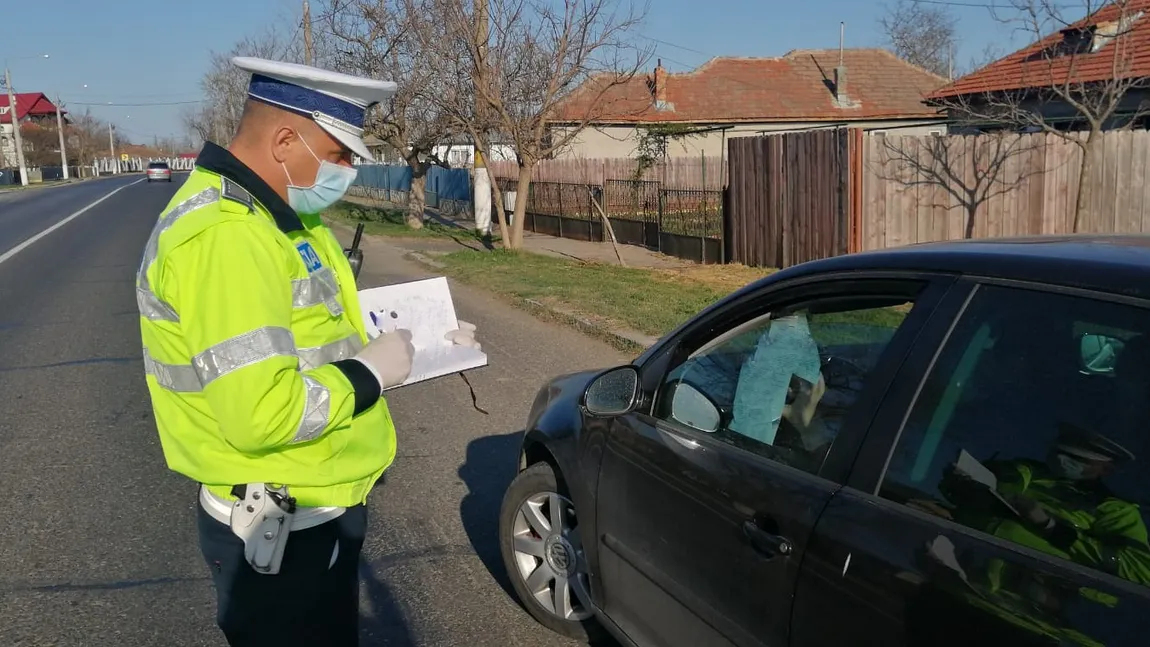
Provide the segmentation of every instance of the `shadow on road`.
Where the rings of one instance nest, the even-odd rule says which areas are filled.
[[[509,596],[514,597],[510,583],[501,558],[498,536],[499,513],[503,494],[515,476],[519,448],[523,431],[501,435],[478,438],[467,445],[465,462],[457,472],[468,488],[468,493],[460,503],[460,513],[462,524],[475,552],[495,580]]]
[[[509,577],[503,563],[499,543],[498,533],[499,515],[503,494],[516,475],[518,453],[524,432],[520,431],[503,435],[478,438],[468,444],[464,463],[457,472],[468,488],[468,493],[461,502],[460,511],[462,523],[474,550],[494,579],[512,599],[518,601],[512,590]],[[610,637],[591,643],[588,647],[619,647],[619,643]]]
[[[392,595],[389,587],[377,577],[370,565],[361,557],[359,569],[362,582],[366,585],[369,598],[369,606],[367,610],[361,610],[360,627],[360,647],[413,647],[417,644],[407,627],[404,610]]]

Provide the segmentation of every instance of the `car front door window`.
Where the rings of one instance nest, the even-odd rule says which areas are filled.
[[[841,302],[833,299],[799,305],[761,316],[702,345],[668,373],[656,398],[655,417],[800,469],[816,474],[870,371],[910,310],[911,303],[876,297],[870,300]]]

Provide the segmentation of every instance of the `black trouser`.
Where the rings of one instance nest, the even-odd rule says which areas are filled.
[[[337,519],[290,534],[279,573],[271,575],[256,573],[245,560],[243,542],[226,526],[209,515],[197,504],[200,546],[214,581],[218,600],[217,622],[231,646],[291,647],[296,645],[341,647],[358,645],[359,587],[357,567],[366,529],[366,508],[362,505],[349,508]],[[332,558],[338,543],[338,554],[333,565]]]

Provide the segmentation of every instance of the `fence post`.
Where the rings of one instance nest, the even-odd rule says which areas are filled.
[[[665,197],[664,189],[661,182],[656,181],[656,187],[658,199],[657,202],[657,216],[658,224],[657,247],[658,251],[662,254],[662,240],[663,224]]]

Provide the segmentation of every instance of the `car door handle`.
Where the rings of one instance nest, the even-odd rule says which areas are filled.
[[[754,521],[746,521],[743,525],[743,530],[751,545],[755,550],[769,557],[782,556],[789,556],[793,551],[793,545],[790,540],[782,536],[770,533],[762,529]]]

